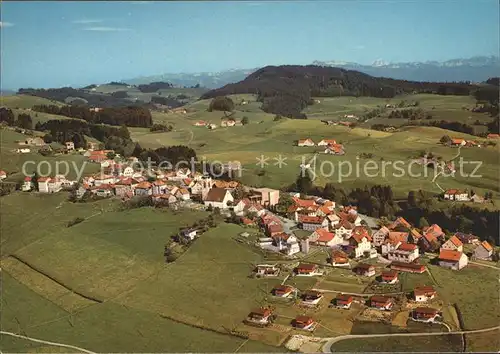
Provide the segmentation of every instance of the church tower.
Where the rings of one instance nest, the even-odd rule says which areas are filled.
[[[201,179],[202,187],[202,194],[201,192],[202,200],[204,201],[213,185],[213,181],[211,177],[209,176],[203,176],[202,181]]]

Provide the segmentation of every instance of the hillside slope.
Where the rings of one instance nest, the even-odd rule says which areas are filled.
[[[464,83],[448,83],[416,82],[373,77],[357,71],[347,70],[338,68],[314,66],[268,66],[256,71],[240,82],[227,85],[221,88],[207,92],[200,98],[205,99],[225,95],[251,93],[259,95],[259,99],[263,104],[262,109],[267,112],[295,118],[307,118],[301,112],[307,105],[312,103],[311,97],[364,96],[390,98],[402,93],[423,92],[434,92],[445,94],[469,95],[474,87]]]

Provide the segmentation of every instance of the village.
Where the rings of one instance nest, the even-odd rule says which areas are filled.
[[[401,217],[391,222],[370,218],[358,213],[356,207],[338,205],[333,201],[318,197],[286,192],[268,188],[249,188],[236,181],[215,179],[208,175],[185,168],[169,171],[154,169],[139,171],[134,168],[137,158],[121,159],[111,150],[99,150],[97,145],[89,143],[88,150],[82,152],[89,162],[100,165],[102,173],[85,176],[81,181],[69,180],[63,176],[41,177],[26,176],[21,187],[22,192],[55,193],[71,190],[76,200],[99,198],[117,198],[125,202],[134,198],[147,198],[152,204],[176,209],[181,208],[215,211],[227,217],[227,222],[237,222],[248,230],[240,235],[241,241],[270,255],[277,261],[254,265],[253,278],[278,278],[280,283],[268,291],[271,301],[286,301],[297,305],[296,317],[282,316],[276,306],[265,305],[249,311],[248,317],[241,320],[248,326],[275,330],[277,319],[285,319],[278,327],[288,324],[292,328],[309,332],[315,331],[320,321],[309,310],[322,309],[326,311],[354,311],[363,317],[387,322],[403,308],[408,314],[407,320],[412,322],[443,323],[443,316],[438,293],[432,283],[420,283],[411,290],[403,291],[395,287],[403,274],[424,274],[428,263],[457,272],[468,266],[469,261],[491,261],[497,258],[493,246],[473,235],[459,232],[447,235],[437,223],[418,229]],[[378,290],[370,294],[343,291],[334,292],[314,287],[306,288],[286,283],[291,279],[328,277],[335,268],[343,271],[342,276],[365,283]],[[453,201],[469,201],[468,193],[456,190],[447,190],[443,199]],[[190,244],[203,235],[195,229],[178,230],[180,237]],[[334,140],[323,139],[317,145],[329,149],[344,149]],[[298,142],[299,146],[316,146],[310,138]],[[70,152],[75,149],[69,141],[64,147]],[[284,205],[283,201],[288,201],[285,211],[278,207]],[[6,174],[2,170],[1,179]]]

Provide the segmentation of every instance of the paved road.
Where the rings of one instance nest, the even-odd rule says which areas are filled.
[[[491,268],[498,270],[500,270],[500,268],[492,265],[485,264],[472,261],[469,261],[468,263],[480,266]]]
[[[350,335],[344,335],[329,339],[323,346],[322,349],[323,353],[332,353],[331,346],[335,343],[342,340],[362,338],[388,337],[400,336],[404,337],[425,336],[434,336],[456,334],[465,334],[480,333],[487,332],[495,330],[500,330],[500,326],[477,330],[464,331],[444,332],[415,333],[401,333],[379,334]]]
[[[1,336],[2,335],[6,335],[10,336],[24,339],[30,341],[55,346],[67,348],[75,350],[89,354],[97,354],[94,352],[90,351],[86,349],[75,346],[65,344],[56,342],[52,342],[34,338],[25,336],[10,332],[2,331],[0,331]]]
[[[334,290],[330,290],[315,288],[312,289],[312,290],[321,292],[330,293],[339,293],[357,296],[366,296],[385,295],[383,296],[390,295],[396,295],[405,294],[405,292],[384,293],[383,294],[379,293],[355,293],[342,291]]]

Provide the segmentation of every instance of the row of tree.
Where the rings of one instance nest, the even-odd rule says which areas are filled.
[[[145,107],[132,106],[108,108],[104,108],[96,112],[85,106],[71,106],[67,105],[63,106],[49,105],[36,105],[31,108],[35,111],[85,120],[90,123],[97,124],[124,125],[134,127],[150,127],[153,123],[151,112]]]
[[[2,107],[0,109],[0,121],[10,126],[15,126],[19,127],[23,129],[29,129],[29,130],[33,129],[33,122],[32,117],[28,114],[24,113],[20,113],[16,119],[14,114],[10,108]]]

